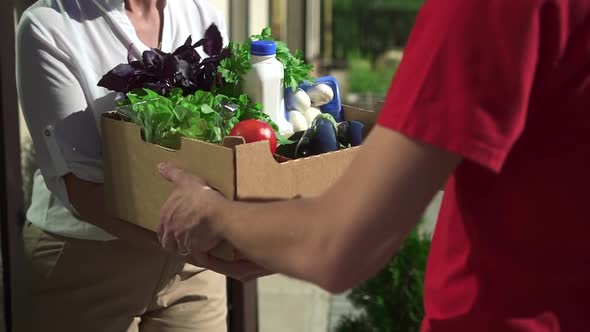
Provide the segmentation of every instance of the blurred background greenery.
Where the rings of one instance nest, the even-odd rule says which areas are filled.
[[[330,74],[338,76],[343,92],[344,102],[356,106],[371,109],[376,101],[383,100],[402,57],[404,48],[418,12],[425,0],[333,0],[332,19],[332,41]],[[416,229],[407,238],[404,245],[383,269],[374,277],[352,290],[347,297],[357,313],[343,316],[335,328],[336,332],[418,332],[424,314],[423,303],[423,283],[430,244],[430,234],[424,235]]]
[[[403,54],[403,49],[407,41],[419,10],[423,4],[425,0],[332,0],[332,41],[329,52],[331,56],[330,63],[325,69],[331,74],[338,77],[341,83],[346,103],[356,106],[368,108],[376,101],[383,99]]]

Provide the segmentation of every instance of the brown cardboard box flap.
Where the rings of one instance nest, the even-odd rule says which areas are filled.
[[[371,111],[362,109],[355,107],[344,105],[342,109],[344,118],[348,121],[354,121],[352,120],[358,121],[362,123],[367,127],[366,133],[367,135],[375,124],[377,119],[378,112]],[[378,102],[377,105],[381,105]]]
[[[148,144],[141,139],[140,129],[134,124],[103,117],[103,152],[105,175],[105,190],[107,207],[112,214],[118,218],[132,222],[154,231],[159,223],[160,208],[166,200],[172,189],[172,185],[162,178],[158,172],[157,165],[161,162],[167,161],[194,174],[200,175],[205,181],[228,197],[235,197],[234,176],[234,154],[232,149],[217,145],[191,139],[183,138],[180,150],[174,151],[152,144]]]
[[[358,148],[352,148],[296,160],[279,163],[268,153],[268,145],[263,142],[236,147],[236,182],[237,198],[242,200],[255,199],[288,199],[298,196],[309,197],[318,195],[325,191],[343,172],[348,166],[356,154]]]

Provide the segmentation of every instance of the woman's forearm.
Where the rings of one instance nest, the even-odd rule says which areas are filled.
[[[143,246],[147,245],[152,246],[159,246],[157,237],[154,233],[133,224],[116,219],[109,215],[104,198],[104,188],[103,184],[95,183],[79,179],[74,174],[69,174],[64,177],[70,202],[75,209],[81,219],[102,229],[112,235],[120,239]]]

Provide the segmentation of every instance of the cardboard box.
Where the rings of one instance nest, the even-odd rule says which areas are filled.
[[[302,159],[292,160],[279,163],[269,152],[267,142],[245,144],[241,138],[227,138],[222,146],[192,139],[182,138],[181,149],[172,150],[156,145],[147,143],[142,140],[139,127],[134,124],[114,119],[108,115],[102,117],[102,132],[106,203],[113,216],[151,230],[155,231],[159,223],[160,209],[172,190],[172,184],[162,179],[158,173],[157,166],[160,162],[167,161],[204,179],[208,184],[228,197],[235,199],[289,199],[297,196],[308,197],[321,194],[333,184],[344,172],[361,147],[356,147]],[[358,120],[365,124],[367,134],[375,123],[377,113],[348,106],[343,106],[345,120]],[[227,260],[233,260],[237,256],[229,245],[225,244],[215,249],[212,254]]]

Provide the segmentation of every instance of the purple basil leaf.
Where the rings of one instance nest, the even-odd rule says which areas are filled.
[[[159,80],[160,82],[159,77],[153,74],[148,73],[148,72],[143,71],[141,72],[137,72],[133,75],[132,75],[128,81],[128,88],[127,90],[129,91],[142,88],[146,86],[146,84],[153,83],[157,83]]]
[[[169,55],[169,53],[164,52],[159,49],[152,49],[152,51],[156,53],[163,58]]]
[[[195,92],[196,88],[195,84],[191,81],[192,73],[192,68],[195,67],[186,61],[182,60],[177,60],[178,66],[178,71],[175,76],[174,85],[182,88],[185,93],[190,93]]]
[[[222,58],[218,61],[224,60],[222,59],[228,58],[232,55],[232,51],[227,47],[223,49],[219,55],[219,57]]]
[[[214,62],[210,62],[206,63],[204,58],[202,65],[195,73],[193,79],[195,83],[201,91],[202,90],[207,91],[211,91],[215,83],[216,78],[217,74],[217,64]]]
[[[190,47],[192,43],[192,37],[190,34],[189,36],[186,41],[185,40],[184,46],[188,46]]]
[[[162,68],[162,57],[158,54],[152,51],[144,51],[143,55],[142,56],[144,68],[150,71],[160,71]]]
[[[118,92],[127,93],[129,90],[129,82],[134,75],[137,69],[132,66],[128,64],[120,64],[104,75],[98,83],[98,87],[99,86]]]
[[[223,42],[221,34],[216,25],[212,24],[206,31],[204,38],[192,45],[192,36],[188,37],[184,44],[179,47],[172,53],[167,53],[157,49],[152,49],[143,53],[141,60],[133,60],[131,54],[131,45],[128,51],[128,63],[119,65],[106,74],[100,81],[98,85],[118,92],[126,93],[135,89],[148,88],[165,96],[169,95],[173,88],[180,87],[185,95],[200,90],[210,91],[217,84],[218,68],[220,61],[231,56],[231,51],[227,48],[223,48]],[[202,59],[196,49],[200,46],[209,57]]]
[[[180,70],[178,67],[178,62],[177,62],[175,57],[171,55],[167,56],[164,60],[163,67],[161,72],[160,75],[165,78],[172,81],[176,76],[176,75]]]
[[[152,90],[157,93],[161,95],[166,96],[171,92],[172,88],[170,85],[165,82],[156,82],[154,83],[145,83],[142,87]]]
[[[217,65],[218,61],[219,63],[219,58],[216,56],[211,56],[211,57],[203,59],[203,61],[201,63],[202,66],[206,65],[208,66],[212,64]]]
[[[204,45],[204,44],[206,40],[204,39],[202,39],[196,42],[196,43],[192,45],[192,48],[196,48]]]
[[[178,49],[174,51],[173,55],[180,59],[184,60],[190,63],[199,63],[199,62],[201,58],[197,51],[189,45],[190,46],[183,45],[178,48]]]
[[[203,45],[203,49],[206,54],[210,56],[218,55],[221,51],[223,47],[223,41],[222,36],[220,32],[215,24],[211,24],[211,26],[206,30],[204,39],[205,41]]]
[[[180,74],[183,79],[189,79],[191,72],[191,65],[189,62],[182,59],[177,59],[177,65],[178,69],[177,74]]]
[[[137,61],[132,61],[128,64],[131,65],[133,68],[138,69],[145,69],[144,65],[142,61],[136,60]]]
[[[228,57],[229,57],[230,53],[226,53],[222,52],[221,54],[214,56],[209,57],[202,60],[201,65],[214,65],[214,68],[216,68],[222,60]]]

